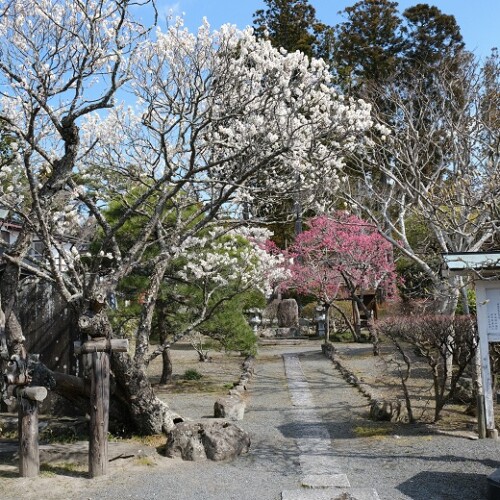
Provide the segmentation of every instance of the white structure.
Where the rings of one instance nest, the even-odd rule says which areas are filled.
[[[473,253],[458,253],[442,254],[449,273],[457,275],[468,275],[473,277],[476,291],[477,317],[479,340],[479,352],[481,364],[482,383],[484,394],[484,410],[487,435],[495,438],[497,434],[495,427],[493,407],[492,380],[489,355],[489,342],[500,342],[500,252],[475,252]]]

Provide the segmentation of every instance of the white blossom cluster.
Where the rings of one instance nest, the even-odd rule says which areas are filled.
[[[180,20],[146,38],[144,29],[128,14],[129,2],[107,0],[71,1],[51,0],[0,0],[0,46],[0,118],[19,145],[11,162],[0,169],[0,205],[22,212],[25,219],[36,217],[33,228],[49,247],[62,235],[81,241],[77,233],[85,228],[81,217],[96,220],[117,257],[117,242],[103,212],[113,201],[146,221],[127,268],[131,269],[154,238],[170,248],[162,250],[170,256],[189,256],[184,272],[195,279],[209,279],[221,286],[237,280],[244,286],[255,285],[267,291],[280,272],[280,263],[262,248],[263,234],[207,234],[207,228],[234,217],[245,203],[261,213],[268,204],[300,192],[303,205],[319,204],[332,197],[342,179],[343,155],[361,146],[363,133],[372,125],[368,104],[345,99],[335,91],[325,62],[274,49],[268,41],[257,40],[250,29],[242,31],[228,25],[214,32],[206,20],[196,33],[190,33]],[[60,251],[70,265],[79,259],[77,251]]]
[[[116,107],[104,117],[95,115],[83,126],[86,144],[100,140],[85,164],[95,172],[97,166],[108,187],[121,186],[131,177],[145,183],[165,178],[165,186],[184,184],[185,190],[207,203],[223,197],[235,206],[243,202],[255,205],[265,205],[267,196],[289,195],[299,188],[305,194],[304,203],[317,203],[321,197],[331,197],[339,185],[344,154],[358,147],[361,135],[371,126],[370,107],[362,101],[345,100],[334,91],[329,70],[322,60],[310,60],[300,52],[288,54],[273,48],[268,41],[257,40],[250,29],[242,31],[226,24],[217,32],[212,32],[207,22],[193,35],[178,21],[165,32],[158,29],[155,38],[143,42],[132,61],[133,71],[130,88],[136,98],[133,104]]]
[[[0,0],[0,118],[11,136],[16,137],[21,153],[15,151],[11,162],[0,169],[0,204],[21,212],[22,197],[28,199],[30,190],[39,191],[51,176],[56,162],[64,154],[65,146],[60,134],[61,124],[68,115],[79,116],[82,109],[89,108],[106,94],[111,84],[117,87],[129,77],[127,59],[134,44],[144,30],[126,13],[126,6],[120,2],[101,0],[78,1],[44,0]]]
[[[236,286],[241,290],[252,288],[258,289],[268,297],[272,292],[274,284],[285,278],[282,256],[269,254],[262,245],[269,235],[269,231],[259,229],[251,230],[239,228],[222,235],[217,231],[212,231],[207,237],[190,239],[188,249],[185,245],[183,255],[186,262],[179,274],[182,279],[192,282],[210,283],[212,287]]]
[[[84,83],[76,77],[84,77],[90,86],[98,84],[100,79],[108,78],[111,69],[110,65],[117,58],[122,56],[121,50],[128,46],[129,42],[137,36],[136,25],[127,18],[122,19],[117,3],[94,0],[72,2],[56,0],[1,0],[0,5],[2,15],[0,21],[0,37],[9,41],[2,48],[2,65],[9,70],[3,73],[11,77],[10,86],[26,91],[45,100],[48,96],[61,95]],[[75,75],[78,65],[86,64],[86,75],[80,74]],[[50,111],[57,113],[55,107]],[[35,87],[34,82],[41,85]]]

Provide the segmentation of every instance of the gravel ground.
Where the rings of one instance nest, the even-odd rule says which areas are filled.
[[[344,470],[353,486],[375,488],[381,499],[446,500],[477,500],[486,498],[486,477],[500,466],[500,442],[489,439],[481,440],[472,440],[460,437],[432,434],[424,427],[399,425],[394,432],[384,436],[357,438],[352,429],[373,425],[366,418],[366,398],[341,378],[337,371],[332,371],[319,353],[309,353],[301,357],[301,363],[322,420],[327,426],[332,442],[334,453],[344,461]]]
[[[248,391],[248,405],[244,420],[238,424],[250,433],[252,440],[251,452],[229,463],[200,462],[193,463],[156,456],[150,461],[156,465],[148,466],[126,460],[113,462],[113,468],[108,476],[90,481],[84,478],[82,473],[69,477],[62,475],[32,479],[10,479],[0,482],[0,497],[6,500],[11,498],[86,499],[152,499],[157,498],[173,500],[279,500],[283,491],[301,489],[300,449],[297,445],[297,438],[304,439],[304,425],[297,425],[294,416],[298,415],[291,402],[282,359],[282,353],[298,353],[312,399],[314,413],[328,431],[331,449],[353,488],[374,488],[382,500],[412,499],[417,500],[459,499],[472,500],[486,498],[486,477],[499,467],[500,442],[491,440],[471,440],[463,438],[431,434],[424,427],[395,426],[389,434],[358,438],[359,429],[373,428],[373,423],[367,420],[367,400],[358,390],[345,382],[330,362],[320,352],[319,343],[308,342],[297,346],[262,346],[256,365],[256,372]],[[172,407],[191,416],[207,416],[212,412],[213,395],[182,394],[173,396]]]

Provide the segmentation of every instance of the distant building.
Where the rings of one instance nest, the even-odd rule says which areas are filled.
[[[22,228],[21,224],[16,220],[7,218],[8,214],[8,211],[0,208],[0,231],[1,233],[0,256],[5,252],[7,246],[13,245],[16,242]],[[30,261],[38,261],[47,255],[46,245],[39,239],[35,237],[32,243],[27,256]],[[52,254],[60,271],[64,271],[66,269],[66,265],[56,248],[52,249]],[[72,247],[77,243],[70,238],[65,237],[61,238],[59,242],[66,251],[71,251]]]

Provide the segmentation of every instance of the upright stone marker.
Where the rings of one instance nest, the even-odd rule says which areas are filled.
[[[281,328],[289,328],[298,327],[299,323],[298,307],[297,303],[295,299],[282,299],[278,305],[277,312],[278,326]]]

